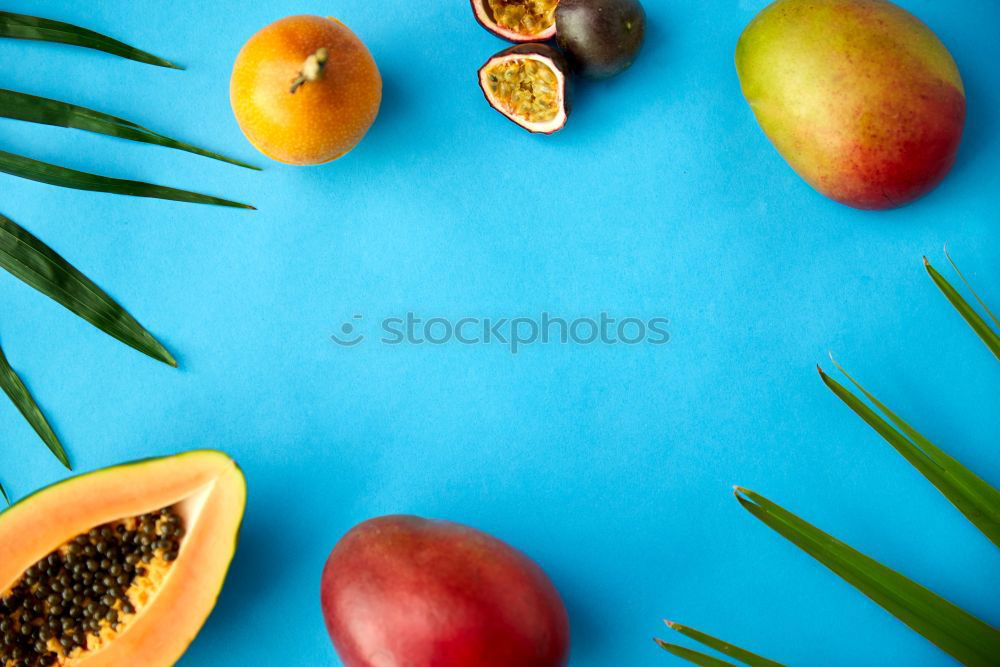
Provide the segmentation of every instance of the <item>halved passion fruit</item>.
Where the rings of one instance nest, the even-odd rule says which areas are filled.
[[[202,451],[110,468],[70,479],[34,494],[0,514],[0,666],[163,667],[174,664],[198,631],[214,605],[233,554],[245,503],[245,478],[231,459],[221,453]]]
[[[533,133],[551,134],[563,128],[570,112],[570,107],[566,60],[559,51],[546,45],[522,44],[505,50],[493,56],[479,71],[479,83],[490,105],[513,122]]]
[[[549,40],[556,34],[555,11],[560,0],[471,0],[472,7],[478,21],[488,30],[501,38],[516,42],[535,42]]]

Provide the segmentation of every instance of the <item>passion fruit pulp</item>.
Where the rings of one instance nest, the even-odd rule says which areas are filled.
[[[623,71],[632,65],[642,47],[645,36],[645,12],[639,0],[561,0],[555,12],[556,34],[557,43],[568,55],[575,69],[585,76],[599,79],[608,78]]]
[[[470,0],[475,15],[480,24],[489,31],[506,40],[520,43],[545,41],[552,38],[556,34],[555,13],[559,0]]]
[[[516,124],[533,133],[551,134],[563,128],[570,111],[568,80],[568,65],[562,54],[553,47],[540,44],[522,44],[502,51],[490,58],[479,70],[479,83],[487,100],[493,108]]]

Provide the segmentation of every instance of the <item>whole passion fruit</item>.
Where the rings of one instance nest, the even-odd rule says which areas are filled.
[[[560,0],[555,12],[556,38],[559,46],[567,52],[575,68],[586,76],[599,79],[611,77],[623,71],[632,65],[642,46],[645,35],[645,12],[639,0]]]
[[[520,43],[545,41],[552,38],[556,34],[555,11],[560,0],[470,0],[476,18],[485,29],[506,40]]]
[[[533,133],[551,134],[563,128],[570,112],[568,77],[568,65],[563,55],[553,47],[541,44],[522,44],[502,51],[490,58],[479,70],[479,83],[487,100],[493,108],[518,125]]]

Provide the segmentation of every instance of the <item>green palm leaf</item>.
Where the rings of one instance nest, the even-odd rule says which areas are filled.
[[[995,666],[1000,652],[1000,632],[908,578],[866,556],[754,492],[736,487],[736,496],[741,505],[757,518],[810,555],[917,632],[962,663],[975,666]]]
[[[692,650],[678,645],[666,643],[658,639],[653,640],[664,650],[693,664],[705,667],[737,667],[732,663],[721,660],[697,651]]]
[[[0,266],[27,284],[43,293],[114,338],[155,359],[175,367],[177,363],[173,356],[126,311],[99,287],[43,242],[9,219],[0,214]]]
[[[949,263],[957,274],[992,321],[995,326],[1000,328],[1000,320],[992,312],[982,299],[978,295],[957,265],[952,259],[945,246],[944,253]]]
[[[184,69],[161,58],[99,33],[64,22],[7,12],[0,12],[0,37],[61,43],[98,50],[139,62],[175,69]]]
[[[0,89],[0,117],[67,128],[73,128],[115,137],[177,149],[250,169],[259,170],[261,168],[175,140],[123,119],[83,107],[55,100],[8,90]]]
[[[72,469],[64,449],[50,425],[32,397],[28,389],[12,368],[0,347],[0,386],[50,450],[65,467]]]
[[[5,489],[2,484],[1,482],[0,485],[0,496],[2,496],[5,502],[5,503],[9,505],[10,501],[9,497]]]
[[[663,621],[669,628],[683,635],[701,643],[741,662],[752,667],[785,667],[781,664],[740,648],[689,627],[669,621]]]
[[[195,203],[255,210],[252,206],[224,199],[177,189],[135,181],[111,178],[61,167],[12,154],[4,151],[0,151],[0,171],[23,178],[66,188]]]
[[[931,278],[953,306],[989,348],[996,358],[1000,361],[1000,336],[990,326],[958,292],[929,262],[924,256],[924,265]],[[974,295],[995,323],[996,319],[973,291]]]
[[[835,365],[866,398],[891,421],[892,426],[856,396],[819,369],[822,380],[835,394],[890,444],[920,472],[982,532],[996,545],[1000,547],[1000,492],[940,449],[911,427],[860,385],[834,361]]]

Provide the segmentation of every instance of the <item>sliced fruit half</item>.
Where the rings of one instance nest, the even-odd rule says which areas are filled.
[[[560,0],[471,0],[472,7],[477,19],[482,26],[501,38],[520,43],[546,41],[556,35],[555,12]]]
[[[487,100],[493,108],[515,123],[533,133],[551,134],[563,128],[570,112],[570,103],[567,73],[568,65],[562,54],[550,46],[538,44],[522,44],[502,51],[489,59],[479,70],[479,83]]]
[[[246,498],[244,477],[234,462],[220,452],[196,451],[172,457],[141,461],[78,476],[38,492],[0,514],[0,643],[0,665],[71,665],[75,667],[122,666],[164,667],[176,663],[213,609],[234,552]]]

